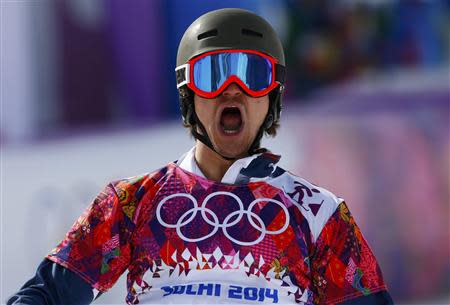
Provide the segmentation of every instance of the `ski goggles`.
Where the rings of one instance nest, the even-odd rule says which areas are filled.
[[[236,83],[249,95],[253,97],[260,97],[267,94],[279,85],[284,83],[284,66],[278,64],[274,58],[258,51],[248,50],[219,50],[205,53],[191,59],[187,64],[181,65],[176,68],[177,88],[186,85],[198,95],[204,98],[214,98],[221,94],[231,83]]]

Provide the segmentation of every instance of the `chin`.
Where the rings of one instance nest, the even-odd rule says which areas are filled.
[[[218,152],[224,156],[231,158],[237,158],[242,157],[247,155],[248,151],[248,149],[243,150],[241,145],[240,147],[236,147],[235,149],[228,147],[223,149],[221,148],[218,149]]]

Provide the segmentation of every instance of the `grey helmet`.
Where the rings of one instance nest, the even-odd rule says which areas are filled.
[[[250,11],[236,8],[226,8],[209,12],[201,16],[192,23],[185,32],[179,44],[177,56],[177,67],[184,65],[192,58],[209,51],[230,49],[254,50],[267,54],[276,59],[275,78],[279,85],[269,93],[270,103],[269,110],[266,118],[248,153],[253,154],[259,147],[261,138],[265,130],[269,129],[274,123],[279,121],[282,105],[282,97],[285,80],[285,61],[283,47],[278,36],[270,24],[263,18]],[[185,85],[179,87],[180,107],[185,126],[193,126],[192,131],[193,136],[201,141],[215,151],[203,126],[196,116],[193,101],[193,92]],[[177,84],[185,81],[183,73],[178,70],[176,74]],[[204,135],[197,133],[194,126],[199,126]]]

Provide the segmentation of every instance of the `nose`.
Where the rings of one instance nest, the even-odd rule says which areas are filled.
[[[229,97],[232,96],[237,96],[242,94],[242,89],[235,83],[231,83],[230,85],[225,88],[222,94]]]

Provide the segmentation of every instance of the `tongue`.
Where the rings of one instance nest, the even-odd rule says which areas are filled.
[[[224,112],[222,115],[221,119],[221,123],[225,130],[238,130],[242,123],[241,117],[240,113],[232,112]]]

